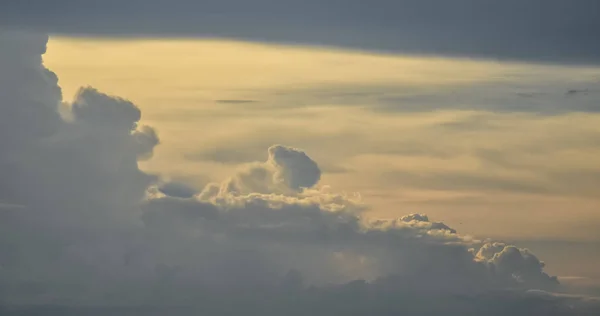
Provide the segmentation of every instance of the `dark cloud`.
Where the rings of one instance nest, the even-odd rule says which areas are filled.
[[[589,93],[589,90],[587,89],[569,89],[565,94],[569,96],[572,96],[578,94],[583,94],[585,95]]]
[[[389,314],[407,313],[428,315],[442,311],[450,315],[479,314],[492,306],[493,313],[520,315],[573,315],[589,313],[599,310],[596,299],[529,290],[561,291],[558,280],[544,271],[544,264],[529,250],[497,242],[476,240],[418,213],[397,219],[368,221],[361,216],[365,208],[356,197],[332,193],[318,186],[322,171],[303,150],[279,145],[268,147],[266,161],[250,164],[220,184],[208,184],[200,194],[184,185],[162,181],[138,169],[138,159],[148,158],[159,139],[151,128],[137,127],[142,113],[131,102],[84,87],[71,106],[71,120],[58,116],[59,92],[56,77],[43,66],[41,58],[47,38],[24,33],[2,33],[0,37],[0,63],[12,67],[0,74],[3,83],[19,78],[19,91],[10,85],[0,87],[0,112],[12,116],[2,124],[10,133],[2,135],[0,158],[0,190],[2,205],[19,205],[1,209],[0,218],[0,313],[4,315],[53,314],[127,314],[145,312],[146,308],[113,308],[109,306],[153,306],[152,313],[186,313],[191,310],[169,310],[163,306],[192,306],[210,314],[260,313],[265,315],[366,313]],[[43,128],[30,131],[38,122]],[[57,304],[70,307],[43,307]]]
[[[541,291],[531,291],[523,293],[507,291],[499,291],[476,295],[460,295],[454,296],[436,295],[424,297],[419,293],[404,292],[399,280],[390,279],[371,283],[360,281],[318,289],[303,291],[292,291],[288,288],[281,288],[278,292],[248,293],[246,300],[234,301],[228,297],[210,296],[199,299],[198,303],[203,307],[164,307],[160,306],[146,307],[63,307],[55,306],[0,309],[3,315],[11,316],[48,315],[154,315],[191,315],[210,311],[220,315],[227,315],[241,313],[269,315],[359,315],[372,314],[388,316],[401,314],[410,315],[479,315],[502,316],[506,315],[525,316],[583,316],[594,315],[598,312],[599,301],[592,298],[581,296],[558,295]],[[269,299],[259,300],[258,295],[268,295]]]
[[[180,182],[168,182],[158,187],[158,190],[162,193],[168,196],[182,198],[191,198],[199,192],[192,187]]]
[[[0,13],[1,26],[32,28],[67,35],[199,37],[225,37],[249,40],[313,44],[410,53],[525,60],[543,62],[598,63],[600,59],[600,47],[596,38],[596,30],[600,28],[600,6],[596,0],[580,0],[575,3],[567,0],[531,0],[527,1],[461,0],[450,1],[432,0],[379,0],[367,2],[357,0],[303,1],[285,1],[263,0],[249,2],[236,0],[204,1],[180,0],[173,1],[159,0],[144,1],[140,0],[91,2],[66,0],[48,2],[39,0],[34,2],[4,1]]]
[[[149,157],[158,140],[156,133],[150,128],[136,128],[140,112],[128,101],[102,94],[90,88],[82,89],[71,108],[71,119],[64,119],[58,112],[62,98],[56,75],[43,66],[41,56],[45,51],[47,37],[24,32],[4,32],[0,33],[0,62],[3,66],[0,76],[0,108],[3,132],[0,143],[0,199],[3,203],[22,206],[1,212],[0,231],[0,272],[2,301],[17,303],[53,291],[77,291],[69,286],[75,282],[81,287],[90,277],[83,267],[97,248],[99,256],[108,259],[113,250],[99,246],[105,241],[127,233],[126,223],[134,216],[131,212],[155,177],[138,170],[137,160],[141,157]],[[94,266],[103,266],[99,260]]]

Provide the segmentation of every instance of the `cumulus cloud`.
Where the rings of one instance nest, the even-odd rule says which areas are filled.
[[[538,287],[543,288],[557,284],[557,277],[551,277],[543,271],[545,264],[527,249],[518,248],[514,246],[496,242],[494,243],[487,243],[482,246],[478,252],[476,257],[482,260],[488,264],[491,264],[495,273],[502,275],[506,277],[511,277],[518,282],[531,283]]]
[[[3,66],[0,78],[1,145],[0,158],[0,199],[3,203],[23,206],[1,213],[1,262],[2,296],[4,301],[13,302],[28,301],[37,295],[62,292],[61,286],[66,286],[83,274],[80,285],[90,278],[82,269],[86,263],[102,268],[101,258],[106,261],[114,260],[114,250],[109,245],[118,247],[117,235],[128,232],[126,228],[135,216],[129,211],[135,207],[155,177],[139,171],[137,163],[139,157],[148,157],[159,139],[151,128],[136,128],[139,110],[126,101],[102,94],[91,88],[83,88],[71,106],[72,120],[64,120],[58,112],[62,98],[56,75],[42,65],[42,58],[48,37],[25,32],[2,31],[0,35],[0,62]],[[102,245],[112,239],[111,243]]]
[[[304,188],[309,188],[315,185],[320,179],[321,172],[316,163],[303,152],[299,150],[278,145],[276,146],[270,147],[268,151],[269,155],[268,163],[269,163],[276,167],[276,171],[274,175],[275,181],[284,183],[287,186],[292,189],[297,190]]]
[[[310,188],[299,191],[283,191],[272,185],[274,172],[268,173],[254,166],[253,171],[241,170],[239,174],[221,184],[209,184],[204,191],[191,198],[173,198],[153,191],[145,202],[145,220],[148,230],[170,234],[173,230],[184,236],[202,236],[197,242],[224,238],[228,241],[220,244],[220,250],[244,244],[260,254],[269,270],[281,275],[289,268],[300,271],[309,284],[318,284],[347,282],[357,278],[372,280],[392,275],[401,280],[400,284],[410,284],[410,289],[426,292],[444,291],[454,293],[489,290],[499,287],[557,289],[557,280],[543,272],[543,264],[527,250],[499,243],[489,244],[461,235],[443,223],[430,221],[425,214],[413,214],[394,220],[367,220],[362,216],[365,209],[358,198],[331,193],[325,188]],[[293,157],[307,157],[300,150],[276,146],[270,148],[267,163],[276,159],[278,151],[294,151]],[[220,265],[218,270],[211,273],[229,275],[225,266]],[[235,183],[243,183],[246,190],[239,190]],[[245,259],[239,258],[240,265],[248,266],[252,263],[240,264]],[[257,187],[266,192],[249,190]]]
[[[89,123],[91,125],[97,125],[103,127],[112,127],[118,129],[132,130],[136,128],[136,124],[141,118],[141,111],[131,102],[118,97],[112,97],[98,91],[91,87],[79,89],[72,105],[72,111],[76,119]]]
[[[252,163],[247,165],[234,176],[220,186],[219,190],[216,190],[216,184],[211,184],[204,190],[204,194],[237,192],[235,193],[269,193],[274,192],[292,194],[314,186],[319,180],[321,176],[321,171],[315,162],[302,151],[298,149],[279,145],[275,145],[268,148],[268,157],[266,161],[262,163]]]
[[[0,40],[3,44],[0,54],[0,66],[2,70],[2,76],[0,76],[0,91],[1,101],[3,105],[0,109],[0,144],[4,148],[17,146],[28,143],[45,134],[55,131],[60,123],[60,118],[56,110],[62,97],[60,88],[57,84],[58,78],[53,72],[41,66],[41,55],[45,52],[47,36],[18,32],[9,32],[0,30]]]
[[[544,272],[544,264],[530,251],[498,242],[479,241],[418,213],[395,219],[367,220],[360,197],[334,193],[319,183],[321,172],[317,164],[303,150],[277,145],[268,148],[266,162],[251,164],[220,184],[209,184],[200,193],[180,183],[163,181],[138,169],[138,160],[148,158],[159,141],[154,129],[138,126],[142,113],[132,102],[83,87],[71,105],[71,120],[64,119],[57,113],[61,98],[56,76],[44,67],[41,58],[48,37],[17,33],[0,34],[0,63],[11,71],[1,72],[0,107],[3,130],[0,155],[0,194],[2,205],[20,205],[0,211],[0,302],[7,305],[51,304],[74,305],[192,305],[210,313],[327,314],[374,311],[385,315],[403,312],[418,314],[445,312],[452,315],[484,311],[487,305],[515,315],[535,315],[551,310],[563,315],[594,310],[599,304],[582,297],[564,297],[544,292],[526,292],[531,289],[560,291],[558,280]],[[27,313],[24,309],[0,309],[4,315]],[[20,91],[7,83],[18,79]],[[60,307],[56,313],[73,312]]]

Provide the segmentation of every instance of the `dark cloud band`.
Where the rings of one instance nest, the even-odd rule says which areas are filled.
[[[503,1],[485,0],[382,0],[276,1],[272,0],[242,1],[238,0],[210,1],[176,0],[85,1],[63,0],[49,2],[40,1],[3,1],[0,9],[0,25],[41,29],[53,33],[72,35],[168,37],[225,37],[252,40],[338,46],[362,49],[412,53],[547,62],[599,64],[600,60],[600,42],[596,39],[600,24],[600,2],[593,0],[570,1],[566,0],[507,0]]]

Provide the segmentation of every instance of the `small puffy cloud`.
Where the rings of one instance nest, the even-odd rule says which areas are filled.
[[[138,157],[140,159],[147,159],[151,157],[154,149],[159,143],[159,138],[155,130],[148,126],[141,126],[141,127],[134,131],[133,130],[132,137],[135,145],[133,146],[136,148]]]
[[[279,145],[275,145],[268,149],[269,157],[266,163],[273,165],[276,169],[274,176],[275,181],[284,183],[285,185],[294,190],[300,190],[304,188],[310,188],[316,184],[319,180],[321,175],[321,171],[315,162],[302,151],[300,150]]]
[[[271,192],[292,194],[303,190],[312,188],[320,179],[321,175],[321,171],[316,162],[306,155],[306,153],[299,149],[278,145],[273,145],[267,150],[268,155],[267,160],[262,163],[251,163],[247,165],[229,180],[221,184],[220,193],[228,193],[232,192],[240,194],[257,193],[271,193]],[[214,185],[204,192],[214,191]]]

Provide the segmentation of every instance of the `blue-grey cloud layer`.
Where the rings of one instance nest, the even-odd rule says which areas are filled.
[[[506,0],[502,1],[488,0],[373,0],[286,1],[264,0],[251,1],[231,0],[207,0],[203,1],[181,0],[78,1],[72,0],[44,1],[4,1],[0,5],[0,25],[42,28],[51,32],[73,35],[146,36],[212,36],[284,42],[331,45],[367,49],[448,55],[482,57],[550,62],[600,63],[600,43],[597,39],[597,33],[600,28],[600,2],[593,0]]]

